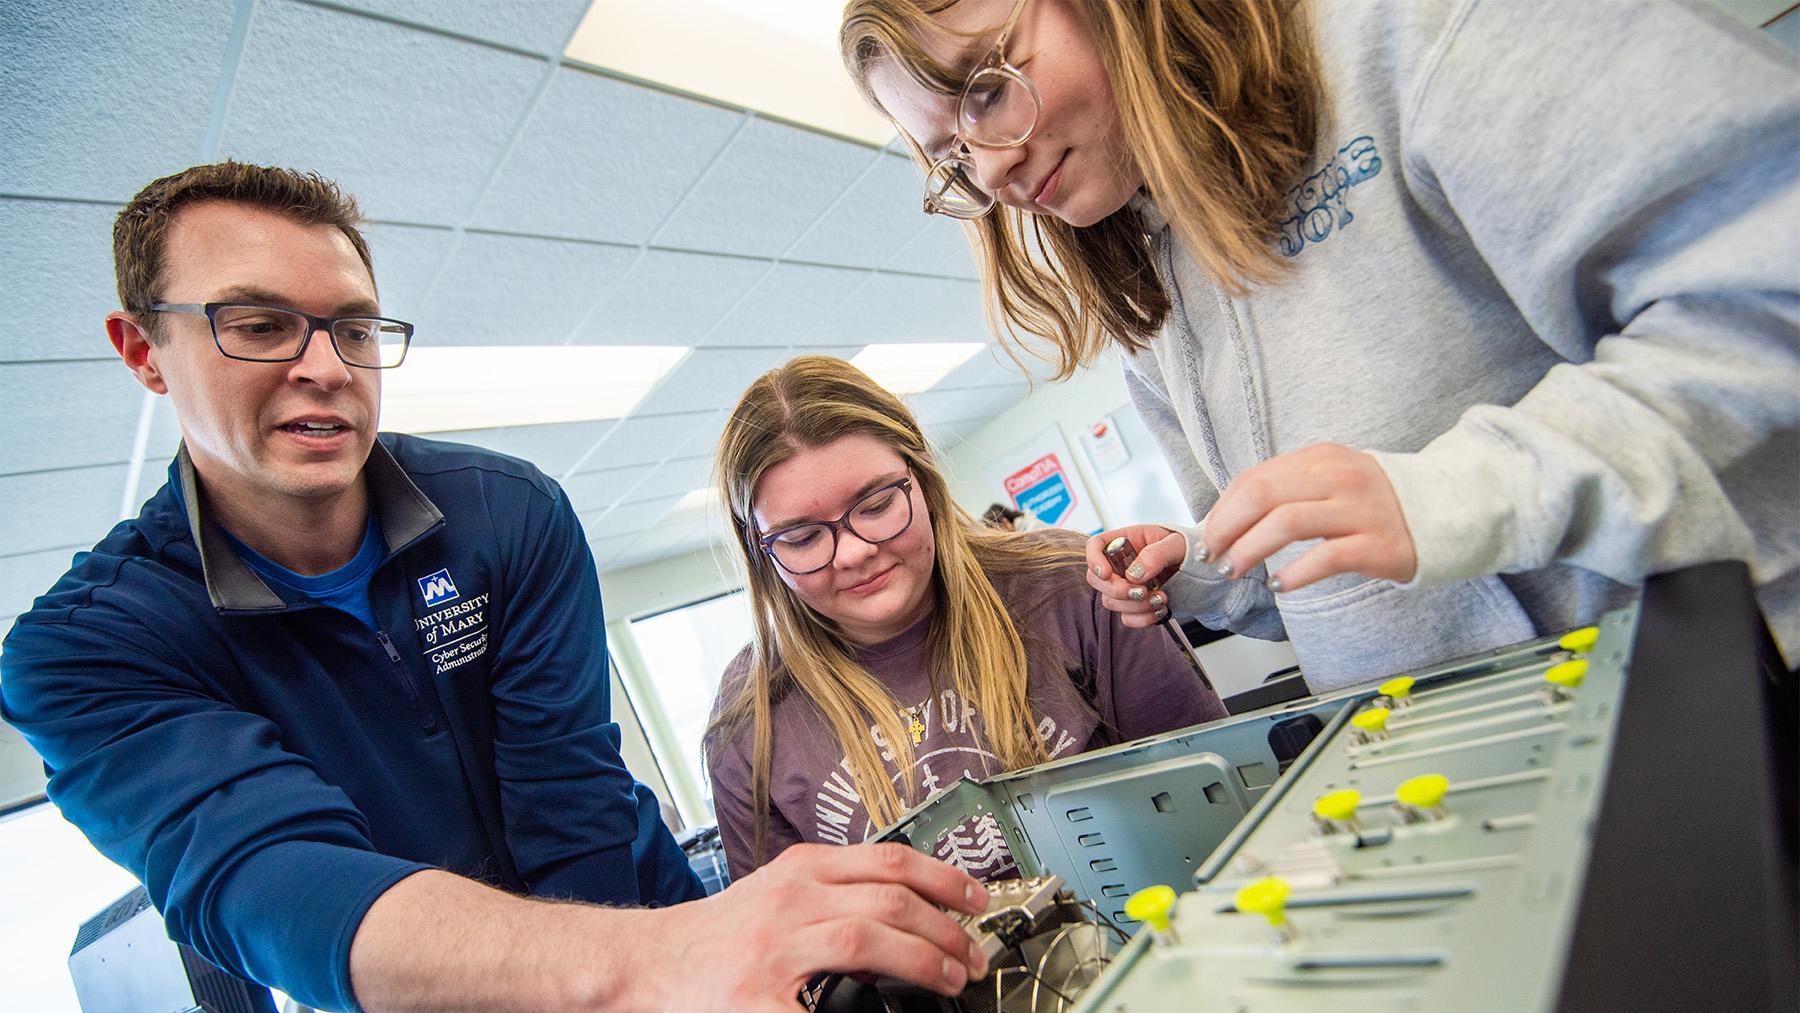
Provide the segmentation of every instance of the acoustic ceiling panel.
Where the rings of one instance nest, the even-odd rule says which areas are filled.
[[[575,339],[579,343],[696,345],[772,266],[767,260],[649,249],[588,319]]]
[[[655,465],[635,465],[629,467],[580,472],[566,477],[560,483],[576,513],[590,513],[608,508],[617,503],[655,470]]]
[[[723,426],[723,413],[711,411],[652,416],[632,415],[623,420],[589,460],[580,465],[581,470],[655,463],[668,459],[710,452]]]
[[[116,356],[104,333],[103,316],[117,306],[112,273],[111,226],[119,208],[111,205],[0,198],[0,280],[0,320],[6,321],[5,341],[0,344],[0,355],[5,361],[91,359],[112,359]]]
[[[756,283],[706,337],[706,345],[784,346],[797,341],[873,276],[866,271],[792,263],[779,263]],[[855,344],[855,327],[848,332],[817,336],[827,344]]]
[[[470,232],[463,236],[415,319],[422,332],[431,334],[433,343],[445,345],[550,345],[566,343],[590,310],[625,276],[640,251],[624,247],[561,240]]]
[[[877,158],[840,199],[809,228],[785,255],[794,260],[876,268],[892,258],[928,223],[921,210],[921,178],[910,162],[887,154]]]
[[[108,360],[0,364],[0,391],[4,391],[6,436],[0,443],[0,474],[73,468],[124,462],[131,459],[143,389],[117,359]],[[115,489],[112,505],[116,506],[119,489]]]
[[[47,2],[5,3],[0,43],[0,136],[5,139],[0,164],[0,191],[124,201],[155,177],[175,172],[201,158],[236,4],[228,0],[161,0],[108,4]]]
[[[647,415],[669,414],[707,408],[720,409],[734,405],[748,384],[758,376],[788,360],[792,356],[787,348],[701,348],[695,350],[665,378],[663,382],[642,404],[641,411]]]
[[[665,515],[681,497],[669,496],[658,499],[618,506],[606,511],[583,515],[581,521],[589,539],[600,539],[643,531],[651,527]]]
[[[589,0],[492,0],[449,2],[442,0],[339,0],[350,6],[421,25],[426,25],[551,57],[558,57],[589,5]]]
[[[848,343],[844,338],[865,343],[975,341],[985,340],[986,332],[981,313],[980,284],[962,280],[883,273],[878,273],[808,332],[807,340],[814,343]]]
[[[119,519],[120,492],[127,471],[124,464],[0,476],[0,503],[7,503],[5,555],[69,547],[88,547],[101,538]]]
[[[890,271],[940,275],[979,280],[979,274],[963,224],[943,216],[925,216],[915,202],[913,206],[925,224],[891,257],[878,266]],[[913,174],[914,181],[922,186],[922,178],[915,167]]]
[[[617,424],[611,420],[602,420],[473,430],[428,435],[430,438],[479,446],[528,461],[553,478],[566,472]]]
[[[416,323],[431,285],[456,243],[456,234],[448,228],[415,227],[371,222],[360,228],[369,247],[382,308],[385,314]],[[436,336],[420,331],[414,335],[415,344],[430,344]]]
[[[221,153],[241,159],[307,167],[332,178],[355,194],[370,217],[417,223],[459,224],[472,208],[508,140],[548,71],[545,61],[335,10],[281,0],[259,2],[236,75]]]
[[[646,242],[744,120],[744,113],[630,84],[566,66],[559,70],[499,169],[474,221],[484,228],[636,244]]]
[[[684,496],[693,490],[711,487],[711,471],[713,458],[709,455],[678,459],[666,462],[658,467],[652,475],[624,496],[627,503],[671,496]]]
[[[843,194],[846,188],[881,155],[865,146],[759,119],[746,124],[656,235],[656,245],[769,257],[779,255]]]
[[[699,551],[711,546],[718,546],[721,532],[702,521],[674,527],[649,531],[625,550],[612,557],[605,569],[618,569],[645,564],[657,559]]]

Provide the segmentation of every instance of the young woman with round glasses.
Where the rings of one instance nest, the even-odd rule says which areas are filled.
[[[1492,2],[1388,3],[1168,0],[851,0],[839,37],[847,67],[868,100],[894,121],[927,171],[925,210],[966,219],[1001,340],[1047,350],[1064,378],[1112,346],[1123,354],[1130,397],[1165,450],[1201,527],[1131,526],[1090,540],[1091,583],[1130,624],[1150,624],[1165,606],[1214,626],[1291,642],[1313,687],[1329,688],[1589,622],[1655,571],[1713,559],[1747,559],[1761,603],[1790,659],[1800,659],[1800,269],[1800,80],[1793,55],[1709,4]],[[1113,574],[1099,547],[1121,533],[1139,549],[1138,566]]]
[[[739,877],[796,842],[854,844],[961,776],[979,777],[1221,717],[1225,710],[1162,629],[1129,629],[1086,584],[1081,536],[1057,529],[1015,534],[983,528],[953,502],[915,418],[896,397],[841,359],[808,355],[764,375],[744,393],[722,435],[715,465],[747,585],[755,638],[724,674],[705,744],[716,812],[732,874]],[[977,821],[936,841],[937,854],[979,877],[1005,876],[1014,866],[998,826]]]

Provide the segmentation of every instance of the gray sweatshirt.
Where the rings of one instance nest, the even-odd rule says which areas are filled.
[[[1262,581],[1314,543],[1291,545],[1244,579],[1212,580],[1192,556],[1168,586],[1176,612],[1256,637],[1290,640],[1310,686],[1321,691],[1585,623],[1630,598],[1648,573],[1726,557],[1750,561],[1759,599],[1791,664],[1800,657],[1800,80],[1793,55],[1704,4],[1466,0],[1459,3],[1320,3],[1317,30],[1330,102],[1311,175],[1294,189],[1280,247],[1294,271],[1283,284],[1229,298],[1198,269],[1145,198],[1135,205],[1159,236],[1176,309],[1148,351],[1127,358],[1127,387],[1200,518],[1236,474],[1267,458],[1325,440],[1372,452],[1394,486],[1418,552],[1419,574],[1408,586],[1346,574],[1275,596]]]

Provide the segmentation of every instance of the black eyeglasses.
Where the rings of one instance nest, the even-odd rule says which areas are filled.
[[[784,569],[797,576],[816,572],[831,564],[836,556],[839,532],[846,529],[866,543],[877,544],[893,539],[907,530],[912,519],[911,489],[913,480],[909,476],[880,487],[866,495],[835,521],[810,522],[785,528],[760,537],[758,541],[762,549]]]
[[[256,362],[294,361],[303,356],[312,334],[319,329],[328,332],[337,355],[346,365],[369,369],[396,368],[404,359],[414,331],[413,324],[388,318],[368,316],[320,317],[281,307],[234,303],[176,304],[157,303],[150,308],[156,312],[207,316],[217,348],[228,358]]]

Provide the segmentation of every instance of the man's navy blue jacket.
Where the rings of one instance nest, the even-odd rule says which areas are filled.
[[[355,1009],[347,962],[351,940],[370,903],[392,884],[420,869],[439,866],[517,892],[621,904],[668,904],[701,896],[701,888],[659,817],[655,797],[625,770],[613,722],[598,581],[579,523],[558,486],[527,463],[474,448],[383,434],[365,470],[388,550],[370,583],[377,632],[342,610],[282,598],[241,561],[207,513],[184,450],[139,518],[120,524],[19,618],[0,655],[0,706],[47,763],[50,797],[104,854],[142,879],[173,935],[227,968],[326,1009]]]

